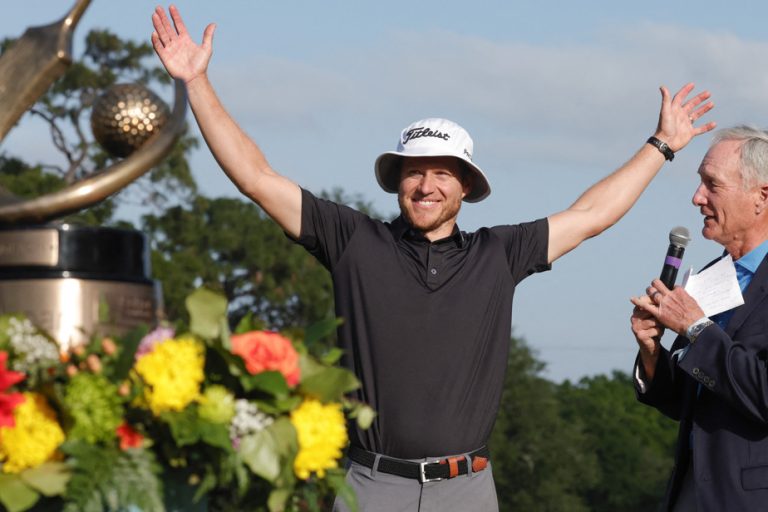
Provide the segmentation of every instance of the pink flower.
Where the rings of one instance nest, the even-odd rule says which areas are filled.
[[[175,330],[167,327],[157,327],[157,328],[145,335],[140,342],[134,358],[137,360],[148,353],[152,351],[155,345],[164,341],[175,338]]]
[[[23,380],[25,377],[24,373],[7,370],[6,365],[8,353],[4,351],[0,351],[0,427],[15,427],[15,422],[13,412],[14,408],[24,402],[25,398],[21,393],[6,393],[6,390],[15,384]]]
[[[233,353],[242,357],[245,362],[247,371],[253,375],[266,371],[278,371],[283,375],[290,386],[295,386],[300,381],[300,369],[298,363],[298,355],[290,340],[275,332],[265,331],[252,331],[247,333],[231,336]]]

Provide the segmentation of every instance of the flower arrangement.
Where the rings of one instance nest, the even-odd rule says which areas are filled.
[[[352,511],[358,509],[353,491],[346,485],[339,463],[348,442],[346,422],[353,420],[366,429],[375,415],[370,408],[344,397],[360,385],[352,374],[336,365],[341,352],[333,350],[316,358],[306,348],[336,327],[336,321],[309,327],[301,340],[280,333],[256,330],[248,317],[230,334],[226,319],[226,300],[202,288],[186,299],[191,320],[189,332],[179,335],[168,327],[133,332],[119,340],[100,338],[61,354],[56,343],[21,316],[0,316],[0,510],[19,512],[29,510],[99,511],[138,510],[145,512],[173,510],[262,510],[271,512],[326,509],[335,494],[343,498]]]

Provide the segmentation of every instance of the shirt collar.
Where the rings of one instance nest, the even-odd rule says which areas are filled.
[[[429,242],[429,240],[420,232],[411,228],[410,224],[400,215],[391,223],[391,230],[396,239],[399,240],[405,237],[414,240],[423,240]],[[459,229],[458,225],[455,224],[451,235],[445,238],[432,242],[433,243],[443,243],[452,240],[460,249],[464,244],[465,240],[463,232]]]
[[[734,263],[753,274],[755,273],[758,267],[768,254],[768,239],[734,262]]]

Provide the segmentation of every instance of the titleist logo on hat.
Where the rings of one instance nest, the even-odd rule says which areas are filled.
[[[402,143],[403,145],[407,144],[411,140],[412,140],[424,137],[431,137],[446,140],[450,139],[450,134],[431,129],[427,127],[414,127],[406,132],[403,137]]]

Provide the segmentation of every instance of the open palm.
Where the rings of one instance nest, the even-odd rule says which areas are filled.
[[[172,77],[183,81],[187,83],[205,73],[212,53],[212,42],[215,25],[209,23],[204,32],[202,44],[198,46],[189,35],[178,10],[175,6],[171,6],[169,10],[173,25],[164,11],[161,7],[156,8],[152,16],[154,31],[152,35],[152,41],[154,48],[165,68]]]

